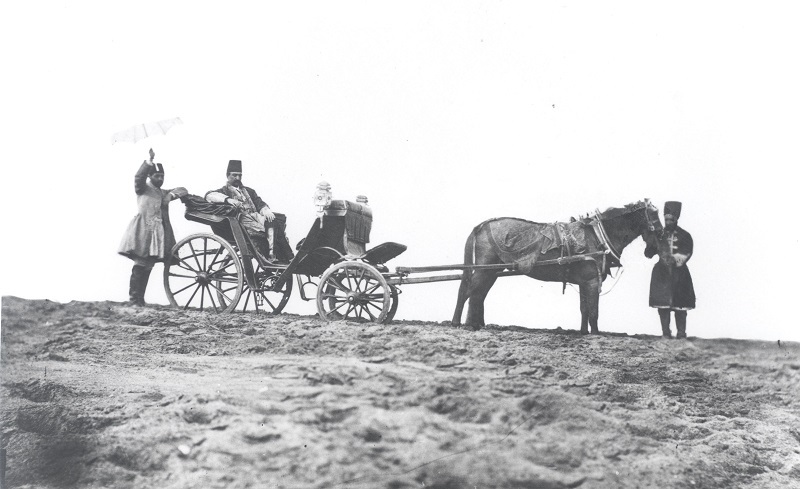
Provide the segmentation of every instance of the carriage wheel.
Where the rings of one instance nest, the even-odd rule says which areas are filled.
[[[185,308],[212,309],[217,312],[230,312],[235,308],[241,296],[244,284],[242,263],[232,246],[223,239],[211,234],[200,233],[191,235],[178,242],[172,249],[172,259],[164,267],[164,283],[166,294],[171,305]]]
[[[255,291],[244,281],[242,294],[238,304],[235,309],[242,312],[252,311],[278,314],[283,310],[289,299],[293,288],[293,279],[286,280],[280,290],[272,290],[274,284],[280,276],[284,268],[265,268],[254,260],[255,278],[259,288],[265,290]],[[224,292],[233,288],[233,284],[219,283],[218,299],[222,303],[226,303]]]
[[[317,297],[317,307],[321,318],[330,321],[343,319],[357,321],[370,321],[380,323],[386,322],[391,306],[391,296],[390,289],[382,275],[373,266],[360,262],[346,261],[335,265],[326,271],[321,277]]]

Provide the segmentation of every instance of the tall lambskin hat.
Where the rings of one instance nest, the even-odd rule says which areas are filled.
[[[664,215],[673,215],[676,219],[680,217],[682,205],[682,203],[677,201],[666,201],[664,207]]]
[[[229,162],[227,168],[227,173],[241,173],[242,171],[242,164],[241,160],[229,160]]]
[[[150,170],[149,174],[152,175],[158,173],[164,174],[164,169],[162,164],[160,163],[153,163],[153,167]]]

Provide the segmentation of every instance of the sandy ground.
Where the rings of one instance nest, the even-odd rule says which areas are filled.
[[[7,450],[6,487],[127,487],[468,488],[669,488],[800,488],[800,345],[736,340],[664,340],[655,336],[581,335],[571,331],[489,326],[477,332],[435,323],[404,321],[386,325],[323,322],[311,316],[219,315],[161,307],[136,308],[113,302],[74,302],[66,304],[2,297],[2,444]]]

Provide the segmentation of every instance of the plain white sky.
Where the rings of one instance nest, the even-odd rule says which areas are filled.
[[[649,197],[662,209],[665,199],[685,202],[681,226],[693,234],[697,248],[691,263],[699,305],[689,316],[689,334],[695,336],[800,340],[797,318],[800,235],[797,224],[795,169],[799,162],[800,96],[798,9],[795,2],[528,2],[460,1],[426,2],[6,2],[0,9],[3,182],[2,294],[58,301],[126,300],[130,261],[115,253],[122,233],[136,210],[132,176],[152,145],[166,169],[166,188],[182,185],[197,195],[223,184],[228,159],[243,159],[245,182],[257,189],[272,207],[289,215],[292,244],[305,235],[314,220],[312,197],[317,181],[330,181],[336,199],[368,194],[375,216],[371,244],[395,240],[410,247],[390,267],[460,263],[465,239],[474,225],[490,217],[511,216],[548,222]],[[541,328],[578,328],[580,318],[577,291],[516,276],[498,281],[487,302],[486,322]],[[600,301],[600,328],[605,331],[659,334],[658,317],[646,304],[652,261],[641,256],[645,245],[638,240],[622,254],[626,270],[616,287]],[[458,282],[404,286],[397,318],[443,321],[451,318]],[[110,144],[111,135],[132,125],[179,116],[185,122],[166,135],[134,144]],[[183,219],[183,205],[176,201],[170,210],[177,239],[206,228]],[[151,278],[147,301],[166,303],[159,265]],[[310,315],[316,310],[295,293],[285,311]]]

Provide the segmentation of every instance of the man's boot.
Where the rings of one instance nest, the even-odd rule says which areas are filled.
[[[682,339],[687,337],[686,330],[687,311],[680,310],[676,310],[675,315],[677,331],[677,338]]]
[[[138,265],[134,265],[132,269],[129,284],[129,299],[128,304],[133,305],[138,305],[138,294],[139,272],[138,268],[142,268]]]
[[[139,265],[134,265],[131,278],[131,303],[138,306],[145,306],[144,295],[152,268]]]
[[[673,338],[670,330],[670,309],[663,308],[659,308],[658,311],[662,329],[662,336],[665,338]]]

